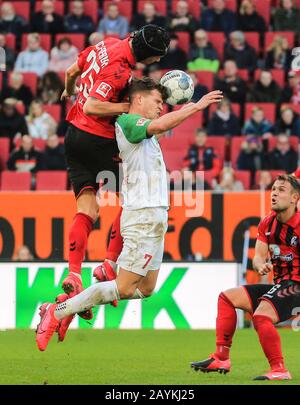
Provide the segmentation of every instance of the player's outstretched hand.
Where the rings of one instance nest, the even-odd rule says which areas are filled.
[[[262,264],[258,269],[258,273],[261,275],[265,275],[272,271],[273,271],[273,266],[272,264],[267,262],[267,263]]]
[[[77,87],[73,90],[75,91],[71,94],[67,93],[66,88],[63,92],[60,99],[61,99],[62,102],[65,99],[67,99],[74,95],[77,95],[79,91],[79,88]]]
[[[198,106],[200,110],[202,110],[206,108],[210,105],[214,103],[218,103],[219,102],[223,99],[223,95],[222,91],[218,90],[217,90],[210,92],[203,96],[196,104]]]

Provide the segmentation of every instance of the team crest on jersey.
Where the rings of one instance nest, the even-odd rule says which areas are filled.
[[[293,236],[291,239],[290,245],[296,247],[298,244],[298,238],[297,236]]]
[[[136,126],[144,126],[145,123],[149,121],[150,120],[145,118],[141,118],[136,122]]]
[[[104,97],[104,99],[108,95],[112,88],[110,85],[104,82],[101,82],[97,89],[96,88],[96,93],[97,93]]]

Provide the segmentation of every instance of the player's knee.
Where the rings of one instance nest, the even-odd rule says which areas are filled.
[[[131,298],[134,294],[135,290],[135,286],[129,286],[131,287],[126,286],[126,287],[119,286],[118,289],[119,295],[121,300],[126,299],[127,299]]]
[[[150,297],[153,293],[154,292],[154,288],[150,287],[140,287],[139,290],[143,297],[144,298]]]

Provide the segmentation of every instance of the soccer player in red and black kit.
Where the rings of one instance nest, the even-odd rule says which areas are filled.
[[[117,186],[119,169],[117,160],[119,152],[115,138],[114,120],[116,116],[128,111],[129,103],[124,101],[132,71],[137,62],[148,64],[159,61],[167,52],[170,40],[169,35],[164,29],[154,25],[147,25],[125,40],[109,38],[85,49],[79,54],[78,59],[66,72],[65,89],[62,95],[62,99],[78,94],[76,101],[66,117],[70,124],[65,139],[65,150],[68,174],[72,183],[77,203],[77,211],[69,232],[69,273],[62,286],[65,292],[58,298],[60,302],[67,298],[66,294],[70,297],[82,292],[81,267],[86,251],[88,237],[92,229],[93,223],[98,219],[98,205],[95,197],[99,187],[97,180],[97,175],[102,172],[114,173]],[[112,255],[108,257],[114,263],[123,248],[119,225],[121,210],[113,225],[113,237],[108,249]],[[107,268],[97,268],[96,275],[99,281],[103,281],[115,278],[114,270],[108,264]],[[63,340],[68,327],[72,320],[73,316],[62,323],[58,332],[60,340]],[[88,320],[92,317],[92,313],[89,311],[80,315]],[[76,79],[81,76],[80,88],[76,88]]]
[[[231,366],[229,356],[233,336],[235,331],[237,318],[235,309],[239,308],[250,313],[264,353],[270,363],[270,371],[253,379],[256,380],[280,380],[291,379],[291,375],[285,367],[281,347],[280,337],[274,325],[292,318],[295,314],[295,309],[300,306],[300,214],[297,210],[297,206],[300,196],[300,183],[293,175],[284,174],[277,177],[273,185],[271,193],[271,206],[272,212],[262,220],[258,226],[258,230],[253,267],[261,276],[273,271],[274,277],[274,285],[265,284],[247,285],[231,289],[221,293],[218,299],[218,313],[216,323],[216,351],[207,360],[191,363],[192,368],[205,372],[217,372],[224,373],[229,372]]]

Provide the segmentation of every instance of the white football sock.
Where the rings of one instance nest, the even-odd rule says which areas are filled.
[[[146,297],[142,294],[142,293],[137,287],[133,295],[130,299],[142,299]]]
[[[114,300],[118,300],[120,299],[117,287],[115,280],[111,280],[113,281],[108,281],[94,284],[81,292],[81,293],[57,305],[54,314],[59,321],[67,316],[85,311],[97,305],[104,304],[108,303]]]

